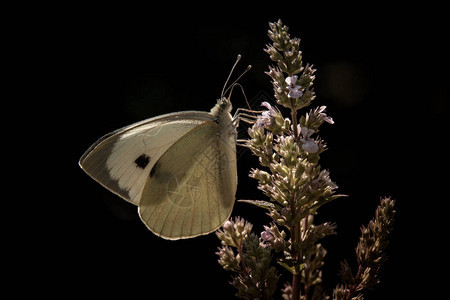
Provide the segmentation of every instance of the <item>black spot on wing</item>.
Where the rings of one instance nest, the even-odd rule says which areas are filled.
[[[151,157],[147,155],[145,153],[141,155],[133,162],[135,163],[137,168],[145,169],[145,168],[149,163],[151,159]]]

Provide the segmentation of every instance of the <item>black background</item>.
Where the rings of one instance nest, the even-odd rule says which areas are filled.
[[[107,191],[87,176],[78,166],[78,159],[96,139],[113,130],[140,120],[165,113],[187,110],[208,111],[214,105],[237,54],[243,54],[234,77],[250,64],[254,67],[240,81],[253,108],[258,110],[260,101],[274,101],[270,78],[264,74],[271,62],[263,49],[269,41],[267,36],[268,22],[280,18],[290,29],[291,37],[300,37],[304,60],[317,68],[315,84],[317,96],[311,107],[326,105],[328,114],[335,119],[335,125],[324,124],[320,133],[330,149],[322,155],[321,166],[329,170],[341,193],[349,195],[321,208],[318,220],[336,222],[338,235],[326,238],[323,243],[328,251],[324,273],[325,286],[330,292],[338,281],[337,272],[339,261],[346,258],[352,263],[361,225],[369,223],[381,196],[392,196],[396,201],[397,215],[395,229],[378,290],[366,294],[366,299],[403,299],[422,293],[428,295],[440,287],[429,267],[441,267],[444,261],[438,231],[443,229],[441,214],[448,198],[441,171],[447,133],[439,132],[446,123],[448,109],[447,66],[442,8],[432,6],[400,7],[377,5],[310,6],[285,2],[244,7],[239,5],[206,3],[201,5],[170,3],[166,6],[82,6],[58,8],[58,13],[39,16],[35,26],[29,25],[30,37],[36,38],[34,57],[40,69],[46,69],[48,101],[44,101],[46,110],[53,110],[52,118],[42,117],[50,139],[44,165],[57,171],[50,177],[43,176],[39,194],[50,186],[56,186],[42,205],[30,204],[27,211],[39,210],[38,218],[26,229],[28,252],[23,253],[32,264],[17,276],[38,283],[33,289],[47,294],[66,295],[159,299],[232,299],[235,291],[228,283],[231,275],[219,266],[215,252],[220,243],[214,234],[188,240],[168,241],[156,237],[140,222],[136,208]],[[247,177],[250,168],[259,166],[250,152],[239,148],[238,155],[239,183],[236,199],[260,199],[264,196],[256,189],[256,181]],[[232,216],[240,215],[253,222],[257,231],[271,220],[259,209],[237,202]],[[241,93],[236,88],[231,99],[235,108],[247,106]],[[290,279],[283,276],[280,283]]]

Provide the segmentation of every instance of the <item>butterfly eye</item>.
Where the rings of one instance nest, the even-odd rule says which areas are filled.
[[[221,98],[220,104],[221,108],[226,108],[228,104],[225,98],[223,98],[222,100]]]
[[[219,105],[220,109],[225,109],[229,104],[228,98],[227,100],[225,97],[223,97],[217,100],[217,104]]]

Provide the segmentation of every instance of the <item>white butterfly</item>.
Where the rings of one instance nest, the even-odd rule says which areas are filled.
[[[140,218],[153,233],[166,239],[174,239],[190,238],[210,233],[219,228],[229,217],[233,208],[237,186],[236,144],[239,115],[231,116],[232,105],[229,98],[223,97],[223,90],[222,95],[210,112],[188,111],[166,114],[145,120],[114,131],[102,137],[89,148],[80,159],[79,164],[84,171],[106,188],[131,203],[137,205]]]

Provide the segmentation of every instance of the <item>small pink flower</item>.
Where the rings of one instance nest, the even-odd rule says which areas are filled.
[[[318,152],[319,148],[317,144],[313,139],[309,138],[307,139],[303,139],[299,140],[303,143],[302,145],[302,149],[307,152],[312,154]]]
[[[265,231],[261,232],[261,238],[263,242],[272,242],[274,240],[274,236],[272,234],[270,230],[270,227],[266,226],[264,226]]]
[[[334,120],[330,117],[325,114],[327,113],[324,113],[324,112],[326,108],[326,106],[322,106],[318,109],[319,117],[321,118],[326,122],[330,124],[334,124]]]
[[[302,87],[299,85],[294,84],[297,82],[298,78],[297,74],[292,76],[288,77],[285,80],[285,81],[288,85],[287,87],[289,91],[287,95],[291,98],[298,98],[302,96],[303,96],[303,92],[301,91]]]
[[[268,109],[267,111],[263,111],[260,116],[259,115],[256,121],[256,126],[262,127],[266,127],[272,125],[274,121],[274,119],[277,115],[277,111],[267,102],[262,102],[261,105],[262,106],[266,107]]]
[[[306,127],[300,127],[300,125],[297,125],[297,127],[299,134],[302,138],[301,137],[300,141],[302,144],[301,146],[303,150],[309,153],[317,153],[319,149],[319,147],[317,143],[311,137],[311,136],[314,132],[314,130],[312,130]]]
[[[286,83],[291,86],[294,86],[297,80],[298,80],[298,76],[296,75],[292,75],[294,76],[287,77],[285,80]]]

